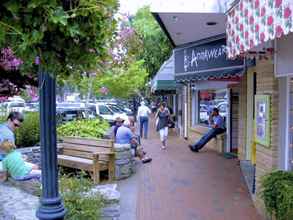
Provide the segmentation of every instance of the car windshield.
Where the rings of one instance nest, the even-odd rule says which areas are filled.
[[[109,106],[112,110],[114,113],[123,113],[124,112],[119,106],[115,105],[109,105]]]
[[[10,103],[9,105],[11,108],[16,107],[25,107],[25,104],[23,103]]]

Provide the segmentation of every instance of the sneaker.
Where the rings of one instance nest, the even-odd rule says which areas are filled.
[[[193,146],[192,145],[188,145],[191,151],[194,152],[199,152],[199,150]]]
[[[164,150],[167,148],[165,146],[161,146],[161,149]]]
[[[152,161],[152,158],[147,158],[149,157],[142,159],[142,163],[148,163]]]

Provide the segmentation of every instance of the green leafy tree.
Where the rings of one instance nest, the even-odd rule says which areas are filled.
[[[111,95],[117,97],[126,98],[130,96],[135,95],[139,92],[140,89],[144,88],[145,84],[148,74],[146,70],[143,65],[145,61],[141,60],[130,63],[126,68],[117,68],[112,70],[115,72],[109,72],[100,78],[98,77],[95,83],[96,92],[99,92],[99,89],[104,86],[108,89]]]
[[[111,44],[112,36],[116,26],[116,22],[113,15],[116,13],[118,5],[117,0],[58,0],[2,0],[0,4],[0,48],[12,48],[16,56],[23,60],[21,71],[25,73],[32,73],[36,72],[35,63],[40,64],[45,71],[63,76],[72,75],[80,76],[80,73],[89,70],[96,69],[101,66],[108,56],[107,49]]]
[[[143,7],[137,11],[136,15],[131,19],[131,24],[135,31],[135,32],[139,37],[142,43],[143,49],[138,49],[134,44],[134,48],[130,46],[128,50],[130,54],[135,54],[137,60],[143,59],[145,61],[144,65],[150,77],[154,76],[166,59],[170,57],[172,50],[172,46],[168,39],[159,26],[152,15],[150,11],[149,7]]]

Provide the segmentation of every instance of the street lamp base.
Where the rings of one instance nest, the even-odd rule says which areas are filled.
[[[65,208],[60,197],[55,197],[57,198],[44,199],[43,197],[40,201],[40,205],[41,204],[36,213],[37,218],[38,218],[41,220],[63,220],[67,210]]]

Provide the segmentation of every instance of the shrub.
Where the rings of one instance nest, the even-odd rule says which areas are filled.
[[[85,176],[80,174],[80,177],[74,177],[62,176],[60,179],[60,193],[63,198],[65,207],[68,209],[67,215],[66,215],[65,219],[75,220],[86,219],[96,220],[99,219],[101,207],[103,206],[103,201],[102,197],[98,194],[85,194],[93,187],[93,183],[88,179],[83,177]]]
[[[16,129],[15,135],[16,141],[16,145],[19,147],[28,147],[33,146],[40,142],[40,130],[39,117],[39,113],[35,112],[28,112],[24,113],[24,120],[20,128]],[[7,118],[7,116],[2,115],[4,116],[0,116],[0,123],[2,123],[6,122]]]
[[[33,146],[40,142],[40,128],[39,113],[35,112],[26,112],[24,115],[24,120],[20,128],[16,129],[15,136],[16,134],[16,145],[20,147],[26,147]]]
[[[293,219],[293,173],[291,172],[280,171],[276,171],[264,176],[261,182],[262,186],[261,196],[264,201],[267,210],[270,215],[274,215],[279,220],[289,220]]]
[[[109,128],[109,124],[105,121],[101,119],[97,118],[96,119],[80,120],[71,121],[61,125],[57,128],[58,135],[62,137],[67,136],[84,137],[99,138],[103,137],[103,136],[108,129]]]

